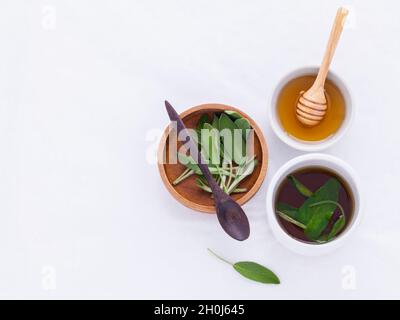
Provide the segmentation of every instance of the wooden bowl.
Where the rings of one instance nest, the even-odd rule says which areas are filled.
[[[251,175],[241,182],[240,187],[249,189],[246,193],[238,194],[233,194],[232,198],[242,205],[249,201],[256,193],[259,189],[266,176],[268,164],[268,148],[262,132],[256,123],[247,115],[243,112],[233,107],[220,104],[205,104],[191,108],[180,115],[187,128],[195,128],[201,116],[206,113],[211,116],[215,113],[231,110],[239,113],[244,117],[248,119],[254,131],[254,151],[259,163],[252,175]],[[169,127],[167,127],[161,140],[158,152],[158,166],[162,180],[168,190],[175,199],[185,206],[198,211],[209,213],[215,213],[214,200],[211,198],[209,193],[205,192],[198,187],[195,182],[197,176],[193,176],[175,186],[171,183],[187,168],[181,164],[164,164],[162,160],[165,152],[167,161],[169,158],[169,150],[168,146],[169,142]]]

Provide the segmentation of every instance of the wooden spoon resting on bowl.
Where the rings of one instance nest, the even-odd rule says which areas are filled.
[[[346,17],[348,14],[348,10],[344,8],[339,8],[334,22],[323,60],[316,79],[311,88],[305,92],[302,91],[298,100],[296,108],[296,115],[298,120],[306,126],[314,126],[320,123],[323,119],[326,113],[328,107],[324,87],[328,73],[330,64],[334,55],[337,45],[341,35]]]
[[[203,158],[196,145],[188,133],[185,135],[189,137],[191,149],[190,147],[191,153],[198,153],[192,155],[198,165],[213,192],[217,216],[220,224],[226,233],[236,240],[243,241],[249,237],[250,233],[250,228],[248,219],[240,205],[236,203],[233,199],[222,190],[217,183],[210,172]],[[182,131],[186,131],[187,130],[182,120],[176,111],[168,101],[164,101],[170,120],[177,123],[177,135]]]

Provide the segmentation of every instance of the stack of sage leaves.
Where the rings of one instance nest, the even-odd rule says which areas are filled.
[[[210,118],[208,114],[202,115],[198,122],[193,138],[197,142],[198,147],[202,154],[211,173],[222,189],[227,194],[248,192],[246,188],[240,188],[240,184],[244,179],[252,174],[258,163],[256,156],[252,153],[251,137],[254,133],[248,120],[235,111],[226,111],[220,114],[215,114]],[[178,161],[186,167],[185,171],[173,182],[175,186],[193,175],[197,176],[196,183],[199,188],[208,193],[212,193],[211,189],[194,159],[189,155],[178,152]]]
[[[292,175],[287,177],[290,182],[295,188],[305,199],[304,203],[300,207],[296,208],[283,202],[278,202],[276,206],[276,212],[278,216],[303,230],[305,235],[310,241],[318,243],[325,243],[333,240],[343,229],[346,223],[346,219],[345,212],[341,204],[338,202],[341,185],[337,179],[333,177],[329,179],[317,190],[313,192]],[[338,208],[340,215],[333,214]]]

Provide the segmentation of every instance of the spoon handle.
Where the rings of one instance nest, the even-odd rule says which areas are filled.
[[[343,29],[346,18],[348,14],[348,10],[342,7],[338,9],[334,22],[330,35],[326,49],[320,69],[317,78],[314,83],[313,87],[317,88],[320,87],[324,87],[325,82],[329,69],[332,60],[338,43]]]
[[[165,101],[165,105],[170,119],[171,121],[175,121],[177,125],[177,134],[179,135],[183,130],[188,134],[184,135],[189,137],[190,149],[194,159],[197,163],[200,169],[208,183],[212,191],[214,196],[215,202],[229,197],[219,186],[213,177],[207,165],[206,166],[202,154],[198,150],[198,145],[194,142],[182,120],[176,111],[168,101]]]

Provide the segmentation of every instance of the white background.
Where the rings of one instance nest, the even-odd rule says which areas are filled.
[[[184,298],[188,299],[373,298],[400,298],[400,212],[399,207],[400,79],[400,5],[398,1],[282,1],[206,0],[130,1],[59,1],[1,0],[0,9],[0,298]],[[332,67],[349,84],[357,110],[355,121],[343,140],[327,152],[345,160],[355,168],[361,178],[364,198],[363,222],[355,235],[345,247],[327,256],[309,259],[292,253],[276,242],[268,227],[265,209],[266,192],[271,178],[279,166],[300,153],[290,149],[275,137],[268,124],[267,111],[270,96],[279,79],[294,68],[319,64],[336,9],[341,3],[350,6],[351,15]],[[270,148],[270,164],[267,178],[260,192],[244,207],[251,220],[252,238],[243,243],[233,241],[222,232],[214,216],[198,213],[181,206],[165,191],[155,165],[149,162],[154,146],[153,135],[169,123],[162,103],[167,97],[181,112],[188,107],[208,102],[218,102],[237,106],[254,118],[263,129]],[[282,284],[277,287],[256,284],[243,279],[226,265],[207,254],[208,246],[232,261],[253,260],[268,266],[280,276]],[[353,273],[355,277],[349,286],[348,276]],[[309,44],[304,41],[308,37],[315,41]]]

